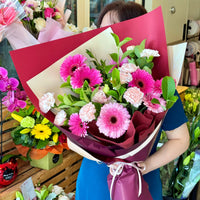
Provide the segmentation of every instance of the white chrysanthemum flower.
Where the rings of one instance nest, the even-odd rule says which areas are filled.
[[[140,54],[141,57],[145,57],[149,58],[151,56],[155,57],[159,57],[160,56],[158,51],[156,50],[148,49],[144,49]]]
[[[90,102],[90,103],[87,104],[80,109],[79,113],[80,119],[84,122],[89,122],[95,119],[95,114],[96,110],[94,105]]]
[[[66,119],[66,114],[64,110],[59,111],[56,115],[54,120],[54,124],[59,126],[63,126]]]
[[[56,194],[57,195],[59,195],[63,193],[64,192],[63,188],[57,185],[53,185],[52,190],[52,192]]]
[[[39,31],[40,31],[46,26],[46,22],[45,19],[39,17],[35,19],[34,18],[35,28]]]
[[[39,99],[39,106],[41,111],[45,113],[46,113],[53,107],[55,102],[54,93],[51,93],[49,92],[45,94]]]

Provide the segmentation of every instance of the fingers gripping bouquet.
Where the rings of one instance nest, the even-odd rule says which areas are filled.
[[[175,83],[173,79],[167,76],[159,80],[154,80],[151,74],[151,70],[153,67],[153,58],[160,56],[157,50],[145,49],[145,40],[142,41],[140,45],[128,47],[126,52],[121,54],[121,46],[133,39],[127,37],[122,42],[117,35],[112,33],[113,38],[117,47],[117,53],[110,53],[111,60],[108,66],[104,60],[99,61],[91,51],[87,50],[88,58],[81,54],[76,54],[71,56],[67,56],[60,67],[60,75],[63,81],[62,88],[69,88],[71,92],[63,95],[58,95],[59,103],[56,105],[53,93],[48,92],[40,98],[39,105],[42,112],[46,113],[52,108],[59,110],[54,119],[54,124],[60,127],[62,131],[66,130],[70,130],[72,137],[68,141],[72,140],[87,152],[97,160],[106,162],[110,167],[110,173],[108,180],[112,199],[133,199],[133,190],[135,194],[134,199],[150,199],[147,187],[136,164],[137,161],[144,160],[150,152],[153,143],[167,109],[171,107],[176,100],[174,95],[175,89]],[[126,197],[122,196],[124,190]],[[134,184],[129,185],[129,181]]]

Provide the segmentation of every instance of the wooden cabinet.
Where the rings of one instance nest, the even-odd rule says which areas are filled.
[[[146,0],[145,3],[145,8],[146,8],[148,12],[160,6],[162,7],[164,21],[166,33],[167,44],[177,43],[178,42],[182,41],[185,39],[186,27],[188,18],[189,0],[150,0]]]

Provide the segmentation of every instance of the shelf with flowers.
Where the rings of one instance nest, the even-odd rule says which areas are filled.
[[[161,176],[163,184],[163,193],[165,196],[169,196],[174,199],[186,199],[189,197],[190,193],[193,189],[200,179],[200,172],[199,168],[200,156],[200,139],[199,141],[200,135],[200,88],[190,88],[186,90],[183,102],[185,112],[188,119],[188,123],[187,123],[190,135],[190,144],[188,150],[183,154],[176,160],[161,168]],[[163,140],[167,139],[164,136],[162,139]],[[169,197],[165,197],[166,199]]]
[[[61,131],[38,112],[28,99],[25,92],[18,89],[19,81],[14,78],[8,78],[8,73],[5,68],[1,67],[0,71],[2,78],[0,83],[0,87],[1,91],[8,93],[2,98],[2,104],[7,107],[8,111],[11,112],[11,117],[19,123],[12,126],[17,126],[11,133],[13,140],[19,153],[27,158],[32,166],[48,169],[62,162],[62,155],[63,149],[67,149],[66,137]],[[51,158],[52,162],[46,162]]]

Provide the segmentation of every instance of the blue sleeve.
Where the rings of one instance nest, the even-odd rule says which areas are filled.
[[[184,111],[182,102],[179,95],[177,91],[176,90],[175,95],[178,96],[178,100],[176,102],[168,111],[165,117],[162,127],[163,130],[168,131],[172,130],[177,128],[189,120],[187,118]]]

